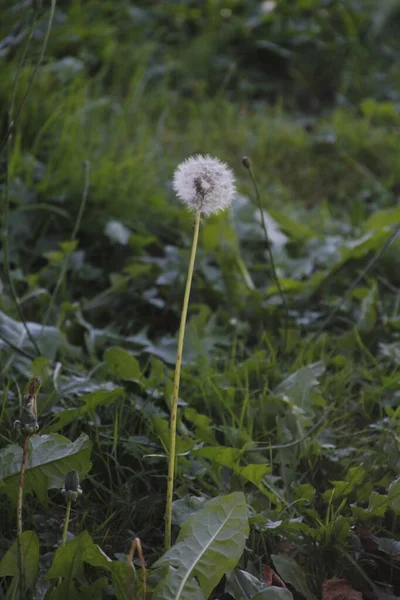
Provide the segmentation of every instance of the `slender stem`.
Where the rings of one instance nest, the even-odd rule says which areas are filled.
[[[20,600],[25,600],[26,596],[24,562],[23,543],[22,534],[23,536],[23,521],[22,517],[23,503],[23,497],[24,481],[26,468],[27,456],[29,441],[29,436],[25,436],[24,440],[21,464],[19,485],[18,492],[17,519],[17,533],[19,556],[19,567],[20,575],[19,582]]]
[[[251,165],[246,167],[249,171],[252,181],[261,217],[261,223],[264,235],[267,250],[271,266],[272,273],[280,296],[285,309],[286,317],[286,322],[284,328],[284,350],[286,350],[287,344],[287,339],[289,323],[289,308],[287,300],[278,277],[269,237],[265,220],[264,212],[261,201],[258,185]]]
[[[68,494],[67,498],[67,502],[65,518],[63,528],[61,547],[65,545],[67,538],[69,522],[71,508],[72,500],[70,496]],[[60,585],[62,581],[62,577],[59,577],[58,581],[58,585]]]
[[[132,543],[131,546],[127,561],[128,566],[134,569],[133,560],[136,548],[138,553],[138,554],[142,572],[142,600],[146,600],[147,582],[147,574],[141,542],[140,538],[135,538]],[[132,571],[130,571],[129,582],[128,594],[128,598],[133,598],[133,590]]]
[[[200,221],[200,213],[197,212],[195,218],[193,240],[183,303],[179,333],[176,361],[171,409],[170,428],[170,441],[167,490],[165,521],[165,547],[167,551],[171,545],[172,508],[176,453],[176,439],[177,409],[181,370],[183,346],[188,307],[196,253],[198,241]]]
[[[46,33],[44,38],[40,55],[28,84],[26,91],[20,105],[19,106],[14,119],[10,123],[4,139],[0,147],[0,156],[5,148],[9,139],[12,134],[27,99],[44,57],[54,17],[56,4],[56,0],[51,0],[51,4],[50,11]]]
[[[90,172],[90,162],[86,159],[83,164],[85,172],[84,175],[84,185],[81,202],[75,224],[69,241],[74,242],[78,233],[83,214],[86,204],[88,196],[90,184],[89,174]],[[60,287],[61,287],[67,268],[70,256],[70,252],[68,252],[65,257],[61,270],[46,313],[42,323],[41,334],[42,335],[45,326],[48,321],[53,306]]]
[[[62,539],[61,546],[64,546],[66,542],[67,538],[69,521],[72,501],[70,497],[68,497],[67,502],[66,512],[63,529]]]

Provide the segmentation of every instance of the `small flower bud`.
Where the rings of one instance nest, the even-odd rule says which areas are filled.
[[[250,169],[252,168],[252,162],[250,158],[246,156],[245,155],[242,159],[242,163],[245,168]]]
[[[64,488],[62,489],[62,493],[66,498],[68,500],[76,501],[78,497],[82,494],[82,490],[79,483],[80,483],[78,471],[73,470],[68,472],[65,478]]]

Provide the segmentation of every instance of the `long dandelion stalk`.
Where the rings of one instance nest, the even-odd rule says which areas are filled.
[[[172,508],[176,462],[176,434],[178,407],[178,401],[185,331],[189,301],[199,234],[201,215],[209,215],[225,209],[230,205],[235,190],[233,173],[225,164],[218,159],[207,156],[198,155],[188,159],[177,168],[174,177],[173,186],[179,198],[195,215],[193,239],[180,323],[171,407],[170,430],[170,437],[165,518],[165,547],[167,551],[171,547]]]
[[[70,516],[72,502],[77,500],[80,495],[82,494],[82,490],[80,486],[80,482],[79,473],[75,470],[71,470],[73,471],[68,472],[65,478],[64,487],[62,490],[62,493],[65,497],[67,502],[62,535],[61,548],[65,545],[67,541],[68,531]],[[63,579],[59,576],[57,584],[60,585]]]
[[[184,340],[191,285],[193,277],[195,259],[198,241],[200,221],[200,213],[197,213],[195,217],[193,241],[192,246],[187,277],[179,331],[175,369],[171,407],[170,426],[170,438],[167,491],[165,522],[165,545],[167,550],[171,544],[171,524],[173,495],[176,454],[176,436],[177,414],[178,400],[180,381]]]
[[[17,430],[23,437],[23,446],[18,490],[17,509],[17,536],[19,569],[19,590],[20,600],[25,600],[27,591],[25,583],[25,569],[23,545],[23,508],[24,486],[30,436],[37,432],[39,428],[37,420],[37,397],[40,387],[40,381],[36,377],[29,381],[27,393],[23,400],[20,413],[20,419],[16,421],[14,425]]]

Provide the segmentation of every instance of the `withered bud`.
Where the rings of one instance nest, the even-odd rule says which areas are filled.
[[[68,472],[65,478],[64,488],[62,489],[62,493],[66,498],[71,500],[76,501],[78,497],[82,494],[82,490],[80,486],[80,481],[78,472],[75,470],[71,470],[73,471]]]
[[[252,162],[250,158],[246,156],[245,155],[242,159],[242,163],[244,167],[250,170],[252,167]]]
[[[39,425],[37,419],[37,397],[40,387],[40,380],[37,378],[32,378],[29,382],[27,392],[22,402],[19,420],[15,421],[14,426],[21,435],[30,436],[37,432],[39,428]]]

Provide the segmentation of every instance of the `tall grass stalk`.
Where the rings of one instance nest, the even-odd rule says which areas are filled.
[[[186,283],[185,291],[180,323],[173,388],[173,393],[171,407],[170,430],[170,437],[167,490],[165,518],[165,547],[167,551],[170,548],[171,544],[172,508],[176,455],[176,435],[177,415],[178,399],[181,373],[182,357],[185,331],[188,307],[198,241],[200,222],[200,212],[197,212],[195,216],[193,240]]]
[[[248,157],[243,157],[242,163],[249,172],[255,192],[256,199],[260,213],[261,223],[264,235],[266,247],[270,262],[272,273],[285,310],[285,316],[286,322],[284,328],[284,341],[283,345],[284,351],[286,351],[287,345],[287,340],[289,324],[289,308],[287,300],[278,277],[275,262],[272,251],[270,239],[268,233],[264,212],[261,201],[258,184],[253,171],[252,163]]]
[[[86,205],[89,192],[90,182],[90,161],[85,160],[83,164],[84,168],[84,185],[79,209],[73,230],[71,236],[70,241],[72,244],[75,240],[80,227],[81,222],[84,211]],[[71,251],[68,251],[63,262],[57,282],[53,292],[42,324],[41,333],[42,336],[44,328],[48,321],[59,290],[64,280],[67,269]]]

